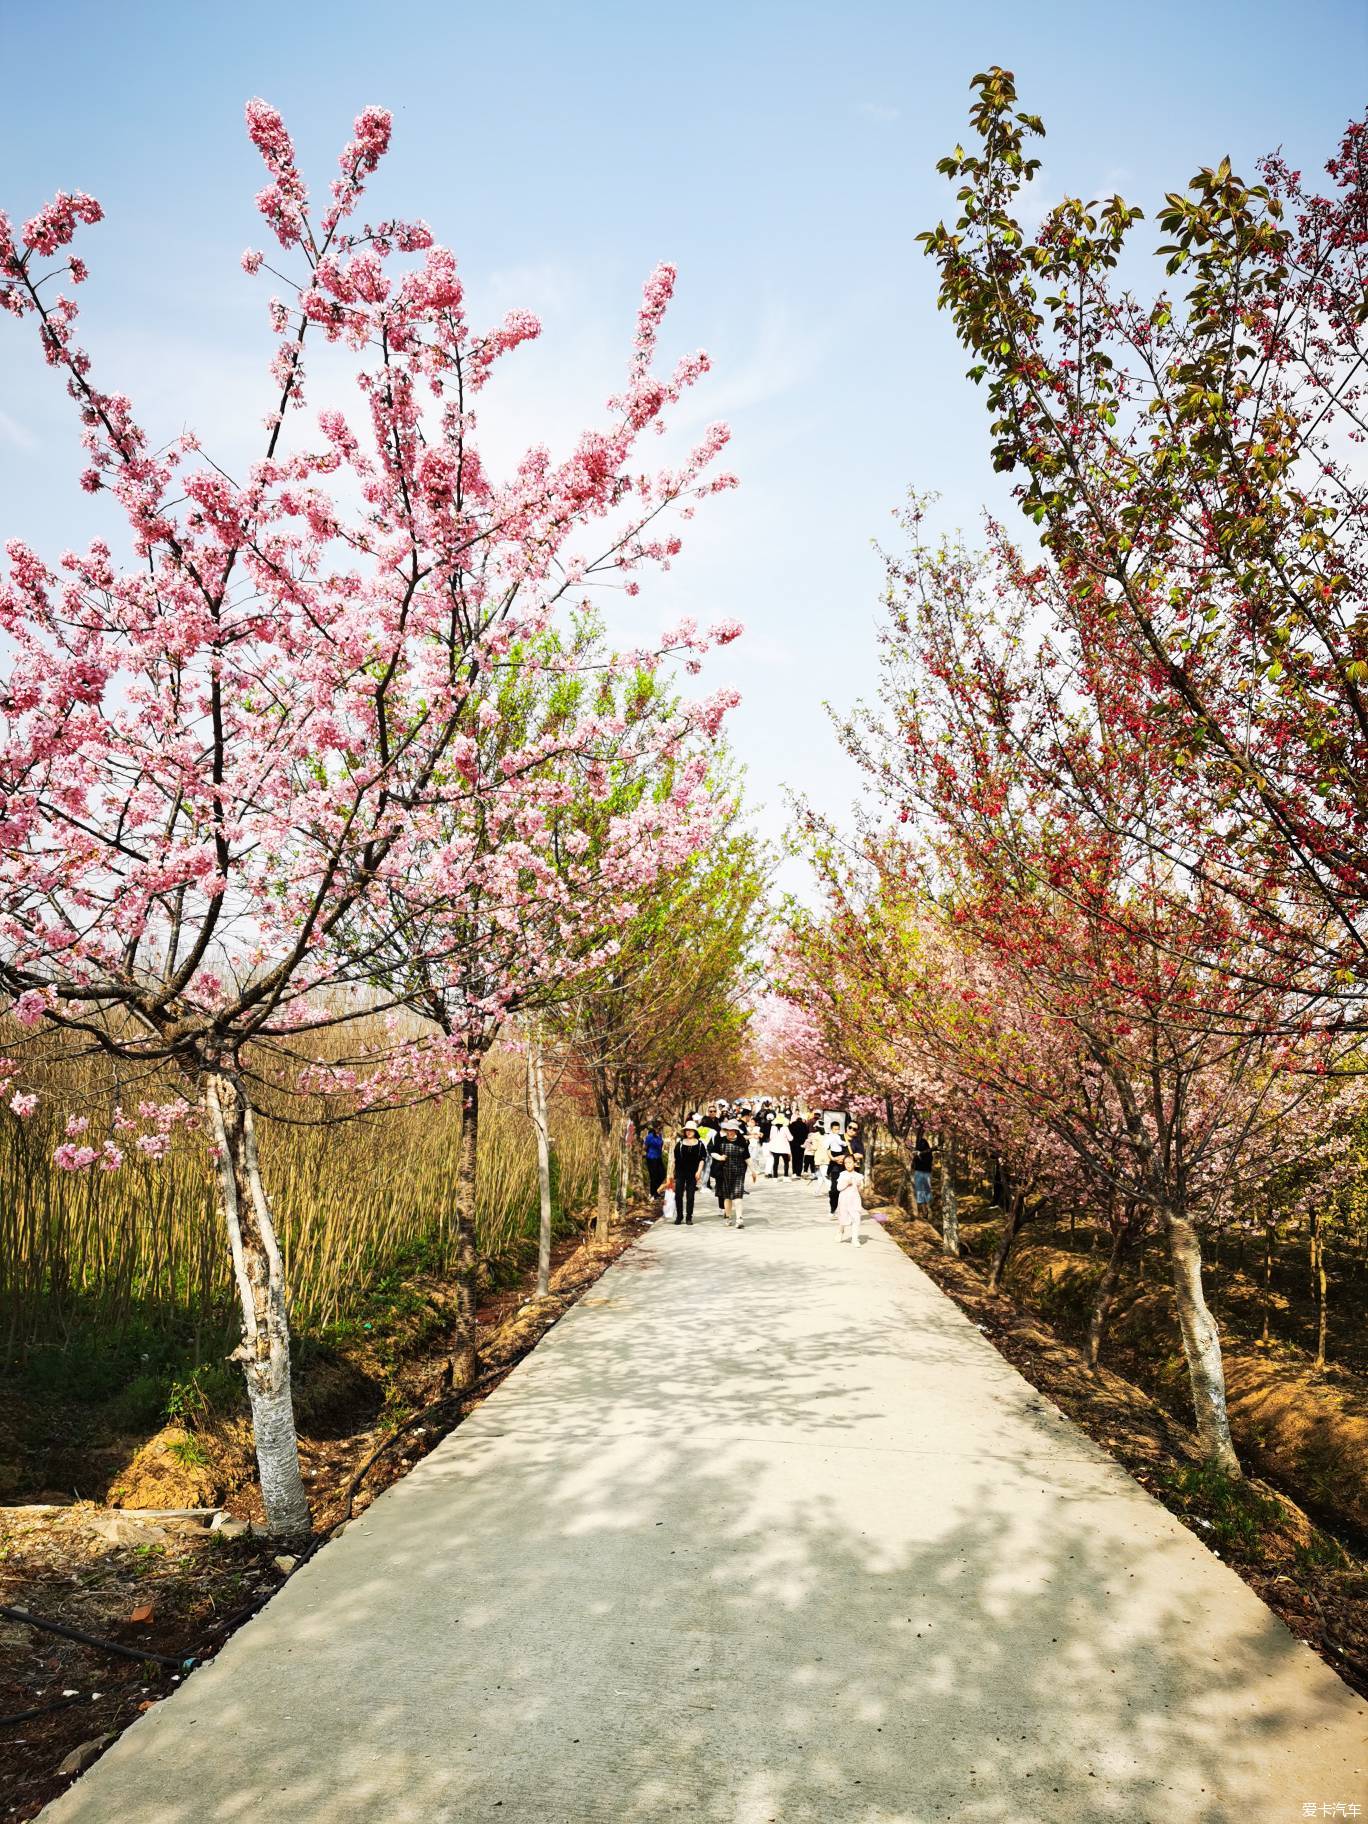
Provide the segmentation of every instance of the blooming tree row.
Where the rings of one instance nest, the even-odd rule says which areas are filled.
[[[117,1169],[129,1144],[156,1158],[178,1117],[206,1124],[241,1304],[244,1360],[268,1522],[287,1531],[308,1521],[294,1434],[284,1273],[256,1153],[254,1118],[260,1083],[283,1086],[326,1029],[368,1035],[355,1055],[304,1071],[307,1089],[345,1114],[477,1082],[480,1057],[506,1013],[605,959],[639,889],[709,839],[708,753],[729,702],[662,706],[651,680],[671,651],[694,656],[740,630],[683,628],[638,654],[611,655],[582,607],[596,583],[638,590],[642,573],[674,559],[681,521],[733,479],[714,468],[727,431],[715,425],[678,466],[651,469],[639,446],[709,366],[701,353],[658,373],[657,341],[676,275],[663,265],[648,280],[621,391],[563,459],[535,445],[501,478],[482,459],[475,407],[498,362],[540,330],[524,311],[483,332],[471,325],[455,260],[421,221],[359,221],[362,196],[390,142],[389,114],[365,110],[322,203],[312,202],[280,115],[254,100],[246,120],[269,180],[256,201],[279,252],[244,255],[246,272],[276,271],[281,293],[270,301],[272,399],[256,460],[234,476],[188,433],[159,446],[124,395],[102,385],[74,333],[86,262],[70,249],[102,211],[90,196],[62,194],[16,230],[0,217],[0,304],[31,328],[72,399],[88,458],[83,487],[116,498],[128,528],[124,553],[98,538],[51,561],[12,539],[0,594],[7,667],[0,701],[0,979],[22,1029],[53,1029],[108,1056],[123,1081],[178,1075],[185,1096],[114,1114],[107,1139],[73,1133],[56,1162],[70,1169]],[[612,771],[671,782],[590,842],[573,811]],[[350,373],[360,410],[305,411],[314,346]],[[35,1092],[16,1082],[10,1108],[22,1118]],[[22,1079],[22,1047],[4,1070]]]
[[[831,1054],[905,1135],[911,1114],[997,1158],[1009,1176],[996,1286],[1028,1191],[1086,1192],[1110,1214],[1115,1262],[1139,1223],[1165,1236],[1200,1445],[1212,1464],[1236,1474],[1218,1329],[1202,1289],[1202,1237],[1232,1200],[1326,1158],[1356,1117],[1363,1022],[1367,635],[1363,565],[1368,488],[1359,462],[1365,365],[1365,124],[1351,123],[1328,169],[1335,191],[1317,196],[1276,157],[1246,186],[1224,162],[1166,200],[1163,257],[1190,290],[1144,303],[1116,289],[1115,268],[1141,213],[1116,197],[1101,205],[1065,199],[1031,237],[1017,208],[1042,123],[1017,109],[1012,76],[996,68],[975,79],[974,145],[941,163],[958,188],[959,218],[923,237],[993,416],[994,460],[1040,533],[1041,558],[1028,558],[991,522],[984,553],[927,538],[921,502],[904,515],[905,549],[888,558],[880,704],[840,723],[874,790],[874,810],[853,844],[807,818],[826,891],[820,914],[797,922],[790,936],[789,981]]]

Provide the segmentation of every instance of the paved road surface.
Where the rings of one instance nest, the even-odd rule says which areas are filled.
[[[693,1228],[658,1227],[615,1266],[463,1428],[326,1550],[176,1696],[146,1715],[46,1816],[51,1824],[473,1824],[929,1824],[1290,1823],[1309,1805],[1368,1805],[1368,1709],[1223,1566],[1020,1378],[878,1229],[857,1252],[839,1244],[813,1192],[782,1182],[760,1187],[743,1234],[708,1218]]]

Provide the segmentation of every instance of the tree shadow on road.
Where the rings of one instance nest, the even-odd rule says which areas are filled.
[[[1301,1815],[1287,1799],[1362,1799],[1317,1786],[1316,1730],[1347,1727],[1328,1676],[1308,1683],[1307,1652],[1175,1523],[1051,1412],[917,1276],[852,1339],[821,1274],[803,1259],[747,1282],[742,1262],[713,1259],[704,1282],[677,1251],[657,1263],[682,1278],[673,1323],[662,1327],[656,1275],[615,1272],[442,1450],[384,1496],[171,1704],[152,1712],[67,1800],[61,1818],[150,1824],[230,1824],[267,1815],[286,1824],[468,1824],[469,1819],[614,1824],[901,1824],[963,1817],[985,1824],[1058,1824],[1067,1819],[1253,1821]],[[945,1404],[971,1371],[990,1391],[968,1434],[944,1425]],[[1303,1794],[1294,1768],[1298,1743],[1309,1767]]]

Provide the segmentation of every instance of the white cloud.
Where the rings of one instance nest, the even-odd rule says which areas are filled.
[[[1018,201],[1018,216],[1022,225],[1033,233],[1039,229],[1046,217],[1063,196],[1047,168],[1042,166],[1033,178],[1021,188]],[[1097,180],[1087,187],[1071,190],[1068,194],[1081,197],[1086,201],[1097,202],[1111,197],[1128,184],[1133,175],[1128,167],[1116,166],[1105,169]]]
[[[828,337],[823,333],[800,328],[791,310],[775,302],[764,311],[755,340],[740,362],[723,358],[672,418],[682,427],[729,418],[795,389],[817,373]]]
[[[902,118],[902,112],[898,107],[865,99],[857,105],[856,112],[868,119],[884,124],[890,124]]]

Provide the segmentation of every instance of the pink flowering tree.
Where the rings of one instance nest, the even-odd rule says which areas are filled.
[[[431,1094],[460,1093],[462,1116],[452,1195],[457,1313],[452,1372],[461,1385],[477,1372],[475,1223],[481,1076],[486,1059],[511,1020],[538,1027],[611,967],[646,895],[683,869],[713,836],[726,809],[711,790],[709,766],[730,692],[696,703],[680,701],[657,675],[665,653],[695,654],[741,631],[731,623],[702,634],[691,622],[672,630],[658,650],[617,654],[607,650],[595,619],[581,614],[565,637],[551,631],[490,666],[477,687],[479,702],[461,788],[443,794],[442,811],[407,878],[394,886],[378,917],[365,908],[351,923],[356,954],[374,959],[376,987],[423,1018],[427,1034],[405,1039],[398,1059],[331,1062],[312,1078],[367,1102],[386,1095],[395,1075]]]
[[[710,471],[727,433],[715,426],[678,467],[647,469],[637,446],[708,367],[702,354],[655,373],[656,341],[675,275],[663,266],[648,281],[623,390],[563,460],[535,446],[502,478],[482,461],[473,409],[498,360],[539,331],[534,317],[517,311],[489,332],[470,326],[455,260],[422,222],[359,222],[358,206],[390,139],[390,115],[366,109],[321,208],[311,202],[280,115],[254,100],[246,118],[269,175],[257,203],[279,247],[270,400],[258,458],[237,475],[216,464],[189,432],[162,444],[140,422],[128,397],[102,386],[73,335],[85,263],[70,251],[78,229],[101,219],[91,197],[62,194],[16,231],[0,217],[0,304],[32,328],[74,402],[88,458],[83,487],[115,495],[129,528],[125,555],[96,539],[51,561],[14,539],[0,590],[0,623],[9,646],[0,709],[0,979],[24,1028],[57,1028],[133,1073],[177,1072],[208,1127],[242,1315],[244,1362],[268,1524],[281,1531],[307,1524],[290,1393],[290,1352],[281,1257],[257,1161],[253,1115],[259,1058],[377,1009],[374,960],[354,948],[359,924],[382,930],[395,904],[440,965],[452,936],[446,920],[421,921],[422,867],[442,841],[451,798],[469,793],[488,668],[545,634],[565,605],[600,580],[635,590],[644,569],[672,561],[679,520],[732,479]],[[321,342],[351,370],[360,409],[306,415],[306,357]],[[58,1160],[72,1169],[118,1165],[125,1136],[84,1137]],[[408,1059],[390,1045],[384,1071],[398,1093]],[[164,1140],[155,1122],[134,1140],[154,1155]],[[249,274],[268,264],[255,250],[242,260]]]

